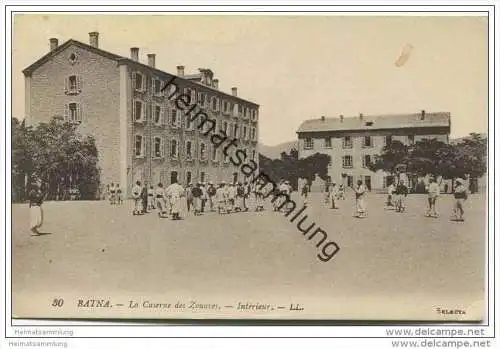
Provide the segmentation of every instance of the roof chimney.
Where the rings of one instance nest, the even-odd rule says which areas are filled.
[[[325,116],[321,116],[321,121],[325,121]]]
[[[155,56],[157,55],[153,54],[147,54],[148,61],[148,65],[153,68],[155,68]]]
[[[139,48],[135,47],[131,47],[133,48],[130,48],[131,55],[131,59],[137,62],[139,61]]]
[[[49,39],[50,45],[50,51],[51,51],[57,48],[58,46],[58,39],[56,38],[51,38]]]
[[[232,96],[237,96],[237,87],[233,87],[231,88]]]
[[[421,113],[420,119],[423,120],[425,119],[426,114],[425,110],[422,110]]]
[[[184,77],[184,69],[185,67],[181,65],[180,65],[178,66],[177,67],[177,75],[182,77],[183,75]]]
[[[219,80],[217,79],[213,79],[213,87],[216,89],[220,88],[219,87]]]
[[[340,115],[339,118],[340,118],[340,122],[343,122],[344,118],[344,115]]]
[[[89,41],[90,45],[96,48],[98,48],[98,41],[99,33],[97,32],[90,32],[89,35]]]

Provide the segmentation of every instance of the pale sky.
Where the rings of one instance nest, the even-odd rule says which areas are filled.
[[[488,86],[487,17],[393,17],[230,15],[226,16],[134,15],[15,15],[13,31],[13,115],[22,119],[24,112],[24,82],[23,69],[48,52],[50,37],[57,37],[60,44],[71,38],[88,43],[88,32],[99,31],[99,48],[128,57],[132,46],[140,47],[140,61],[147,63],[146,53],[156,53],[156,67],[175,74],[177,65],[185,65],[186,74],[196,73],[200,67],[212,69],[219,80],[219,88],[229,94],[232,86],[237,86],[239,96],[260,104],[259,142],[270,145],[296,139],[296,131],[302,121],[324,115],[328,117],[396,113],[450,111],[452,116],[452,137],[460,137],[472,132],[487,132],[487,98]],[[405,45],[412,45],[413,49],[407,62],[401,68],[394,65]]]

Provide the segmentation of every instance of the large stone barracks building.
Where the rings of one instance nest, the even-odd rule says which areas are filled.
[[[173,99],[169,98],[170,88],[165,89],[166,83],[172,80],[178,90],[191,96],[191,102],[216,121],[218,130],[224,130],[230,137],[238,139],[238,148],[246,151],[248,158],[258,160],[257,138],[258,134],[259,105],[238,96],[234,86],[230,95],[219,90],[218,81],[210,69],[199,69],[198,74],[185,75],[183,66],[177,66],[177,74],[171,74],[155,67],[155,54],[150,53],[146,64],[139,62],[139,48],[130,48],[130,57],[124,57],[105,51],[99,47],[99,33],[93,31],[89,36],[89,45],[72,39],[59,46],[56,38],[49,39],[50,51],[23,71],[25,78],[25,118],[29,124],[48,122],[55,117],[78,124],[78,132],[94,136],[98,149],[102,184],[120,183],[121,187],[129,189],[136,180],[169,185],[174,178],[184,184],[189,182],[228,181],[242,179],[242,175],[223,153],[221,148],[212,147],[209,137],[202,137],[203,130],[198,129],[181,110],[177,109]]]
[[[320,118],[307,120],[300,126],[297,132],[299,143],[299,158],[303,158],[319,152],[330,155],[331,159],[328,170],[328,174],[331,180],[351,187],[360,178],[370,190],[383,190],[391,181],[390,175],[382,171],[372,172],[367,165],[374,160],[374,156],[380,154],[384,146],[394,140],[400,141],[404,144],[410,145],[422,139],[436,139],[448,144],[451,125],[450,113],[444,112],[429,113],[423,111],[413,114],[403,114],[371,116],[361,114],[355,117]]]

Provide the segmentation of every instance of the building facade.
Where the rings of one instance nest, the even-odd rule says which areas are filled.
[[[25,78],[25,120],[30,124],[49,121],[56,117],[78,124],[78,132],[94,136],[98,150],[102,184],[117,183],[129,190],[135,181],[169,184],[175,179],[184,184],[190,182],[227,181],[240,180],[243,176],[222,152],[211,144],[210,137],[204,137],[197,124],[189,121],[189,117],[177,107],[172,97],[172,93],[191,95],[191,104],[216,121],[218,130],[225,130],[229,137],[238,139],[237,147],[246,151],[248,158],[258,160],[258,131],[259,105],[238,96],[235,86],[229,95],[219,90],[218,81],[210,69],[199,69],[198,74],[184,75],[184,66],[178,66],[175,75],[155,68],[156,54],[147,54],[147,64],[139,62],[139,48],[130,48],[130,57],[119,56],[99,48],[99,33],[93,31],[89,36],[89,45],[72,39],[59,46],[56,38],[50,38],[50,51],[23,71]]]
[[[420,112],[415,114],[376,116],[366,116],[361,114],[357,117],[347,117],[311,119],[304,122],[297,131],[299,143],[299,159],[318,153],[330,154],[331,160],[328,169],[328,175],[332,181],[350,186],[360,179],[364,182],[369,189],[377,191],[385,189],[392,179],[388,174],[382,171],[372,172],[368,167],[369,163],[374,161],[374,156],[380,154],[385,145],[396,140],[408,145],[423,139],[436,139],[448,144],[451,125],[450,113],[441,112],[435,113]]]

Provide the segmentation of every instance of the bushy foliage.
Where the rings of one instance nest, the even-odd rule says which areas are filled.
[[[99,185],[98,151],[93,137],[80,135],[76,130],[77,125],[55,119],[47,123],[41,123],[34,127],[28,126],[13,117],[12,122],[12,187],[14,200],[24,200],[29,179],[34,174],[41,179],[47,199],[55,200],[68,198],[70,189],[75,188],[79,190],[81,199],[95,199]]]

